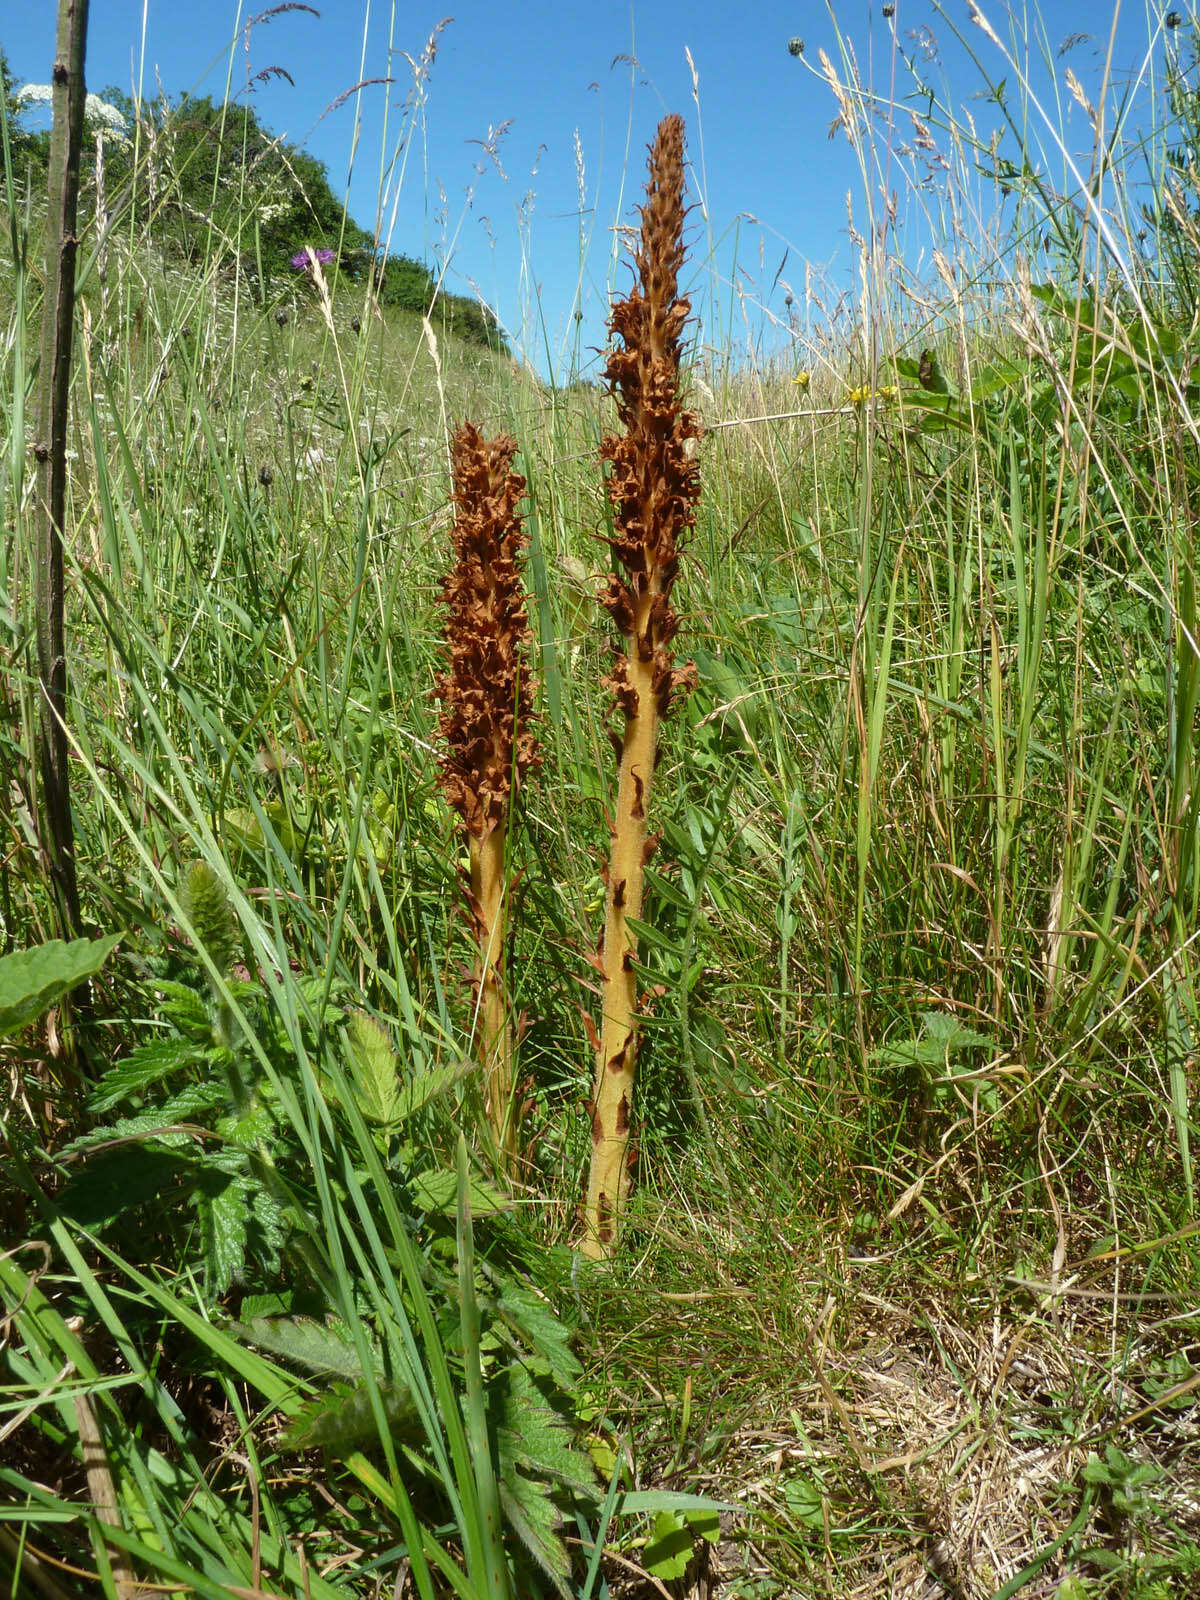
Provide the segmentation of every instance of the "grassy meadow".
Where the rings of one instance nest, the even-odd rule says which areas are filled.
[[[1167,1600],[1200,1594],[1200,1225],[1196,1224],[1200,635],[1196,577],[1200,478],[1200,93],[1191,20],[1154,42],[1162,78],[1149,133],[1096,106],[1088,168],[988,149],[948,105],[886,125],[844,59],[810,65],[863,164],[855,296],[793,301],[794,338],[768,359],[692,340],[683,384],[699,423],[700,498],[676,582],[677,656],[697,673],[661,730],[637,964],[643,995],[632,1191],[612,1262],[579,1253],[614,774],[613,628],[598,606],[613,522],[598,451],[615,409],[599,383],[552,380],[319,264],[270,278],[250,270],[261,190],[183,257],[171,227],[170,117],[144,133],[125,183],[97,196],[97,161],[85,164],[68,478],[68,717],[78,886],[93,962],[27,969],[18,956],[62,937],[39,843],[31,409],[43,299],[43,196],[10,155],[0,247],[0,784],[0,1177],[0,1594],[15,1597],[635,1597]],[[465,419],[518,443],[539,770],[527,777],[509,832],[507,1006],[516,1023],[519,1148],[509,1162],[484,1111],[464,842],[439,784],[437,677],[444,669],[452,430]],[[873,211],[884,153],[940,246],[918,274]],[[691,231],[683,287],[708,303],[703,239]]]

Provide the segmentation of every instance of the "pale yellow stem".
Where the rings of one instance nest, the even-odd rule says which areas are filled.
[[[484,1074],[485,1107],[502,1165],[511,1172],[517,1163],[517,1109],[514,1102],[514,1048],[504,980],[504,958],[506,927],[505,884],[506,827],[501,822],[483,839],[470,838],[471,891],[477,912],[479,1018],[478,1031]]]
[[[642,917],[648,807],[655,760],[658,721],[657,704],[653,686],[653,662],[640,661],[635,635],[626,638],[628,681],[636,693],[636,711],[626,722],[610,856],[604,946],[603,1018],[592,1113],[593,1146],[581,1249],[590,1259],[607,1259],[615,1250],[620,1214],[629,1186],[629,1150],[637,1051],[636,938],[627,922]]]

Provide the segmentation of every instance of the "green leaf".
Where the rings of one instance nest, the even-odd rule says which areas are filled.
[[[619,1514],[652,1514],[664,1510],[710,1513],[737,1510],[733,1504],[714,1500],[709,1497],[685,1492],[664,1490],[627,1491],[620,1496]]]
[[[941,1012],[924,1012],[921,1018],[927,1038],[938,1043],[945,1052],[971,1047],[989,1047],[992,1041],[986,1036],[960,1023],[956,1017]]]
[[[688,1516],[689,1524],[693,1532],[710,1544],[717,1544],[721,1536],[721,1527],[719,1514],[713,1513],[693,1513]]]
[[[39,946],[0,957],[0,1038],[16,1032],[100,970],[122,936],[118,934],[99,940],[82,939],[69,942],[53,940]]]
[[[345,1328],[334,1322],[319,1323],[308,1317],[252,1317],[231,1327],[233,1333],[256,1347],[300,1365],[310,1371],[358,1382],[363,1375],[361,1362]]]
[[[452,1213],[457,1209],[457,1179],[455,1173],[446,1169],[440,1169],[418,1174],[409,1180],[409,1189],[417,1206],[425,1212]],[[512,1199],[483,1180],[473,1176],[470,1180],[469,1196],[472,1214],[487,1214],[510,1208],[513,1203]]]
[[[565,1414],[566,1395],[559,1406],[549,1379],[540,1383],[522,1362],[512,1362],[501,1379],[493,1375],[489,1385],[491,1406],[495,1409],[497,1391],[502,1391],[499,1419],[496,1430],[504,1480],[511,1482],[518,1469],[561,1486],[576,1496],[593,1501],[599,1495],[592,1459],[586,1448],[576,1442],[576,1430]]]
[[[277,1124],[271,1107],[261,1102],[251,1107],[243,1116],[231,1115],[221,1120],[217,1131],[230,1142],[246,1149],[256,1149],[260,1146],[270,1146]]]
[[[102,1226],[129,1209],[176,1189],[178,1179],[185,1174],[195,1176],[195,1164],[191,1159],[160,1148],[142,1146],[133,1153],[127,1148],[104,1151],[87,1162],[68,1184],[58,1201],[61,1211],[86,1227]]]
[[[245,851],[261,852],[265,842],[263,830],[258,818],[252,810],[240,807],[227,809],[222,818],[222,830],[227,844],[235,858]]]
[[[362,1449],[378,1445],[378,1430],[370,1392],[365,1384],[350,1385],[335,1383],[329,1392],[300,1406],[279,1441],[284,1448],[298,1450],[320,1447],[343,1459]],[[424,1429],[407,1388],[380,1384],[378,1390],[391,1436],[416,1448],[425,1441]]]
[[[480,1313],[475,1291],[474,1245],[469,1159],[465,1139],[460,1131],[456,1153],[456,1191],[459,1312],[465,1388],[464,1418],[475,1480],[478,1512],[475,1528],[464,1527],[470,1570],[475,1564],[470,1558],[474,1543],[489,1600],[506,1600],[510,1593],[509,1570],[502,1546],[501,1507],[488,1421],[487,1397],[483,1378]]]
[[[1089,1587],[1084,1580],[1074,1576],[1066,1576],[1055,1591],[1054,1600],[1089,1600]]]
[[[156,1148],[183,1147],[193,1141],[196,1134],[184,1131],[166,1131],[175,1125],[189,1122],[199,1113],[227,1103],[228,1091],[221,1082],[202,1082],[190,1084],[158,1105],[139,1113],[121,1118],[109,1125],[97,1126],[69,1143],[59,1154],[64,1157],[116,1139],[143,1141],[153,1134]],[[131,1159],[127,1151],[124,1159]]]
[[[656,1515],[652,1536],[642,1554],[642,1564],[652,1576],[663,1582],[682,1579],[694,1554],[694,1539],[686,1520],[679,1512],[667,1510]]]
[[[198,1202],[209,1291],[216,1296],[226,1292],[244,1265],[247,1239],[247,1197],[244,1185],[234,1179],[200,1192]]]
[[[157,1039],[137,1049],[105,1074],[89,1098],[88,1108],[92,1113],[100,1114],[179,1069],[202,1058],[203,1052],[197,1044],[185,1038],[172,1037]]]
[[[361,1112],[368,1121],[387,1126],[397,1123],[400,1103],[399,1063],[390,1038],[380,1023],[362,1011],[356,1011],[349,1016],[344,1033],[354,1092]]]
[[[285,1210],[265,1186],[256,1183],[253,1188],[250,1206],[248,1241],[254,1257],[274,1276],[279,1270],[282,1252],[290,1231],[290,1224]]]
[[[167,980],[158,980],[154,986],[163,997],[163,1014],[175,1023],[182,1030],[193,1029],[198,1037],[209,1043],[211,1035],[208,1003],[203,995],[188,985]]]
[[[502,1480],[499,1487],[500,1503],[508,1524],[558,1594],[570,1600],[573,1592],[569,1584],[571,1561],[561,1535],[562,1513],[544,1487],[518,1473]]]
[[[319,1289],[309,1288],[290,1288],[260,1293],[243,1295],[241,1302],[241,1328],[248,1327],[256,1318],[271,1319],[301,1315],[316,1318],[324,1314],[325,1304]]]
[[[944,1013],[926,1012],[921,1014],[922,1037],[902,1040],[882,1046],[874,1052],[877,1060],[903,1065],[917,1065],[941,1070],[948,1066],[952,1053],[960,1050],[990,1047],[992,1042],[987,1036],[960,1023],[956,1017]]]
[[[787,1480],[783,1487],[784,1502],[789,1512],[801,1525],[811,1529],[820,1530],[824,1526],[823,1497],[820,1487],[811,1477],[800,1475]]]
[[[680,953],[682,936],[674,931],[665,931],[627,915],[626,923],[637,939],[640,951],[649,948],[660,949],[676,956]]]
[[[556,1314],[545,1298],[534,1289],[507,1275],[502,1278],[499,1292],[491,1307],[495,1316],[522,1341],[528,1351],[545,1363],[550,1374],[564,1389],[571,1389],[583,1369],[571,1347],[572,1331]]]
[[[400,1093],[397,1105],[397,1121],[401,1123],[428,1103],[440,1096],[475,1069],[473,1063],[465,1059],[451,1065],[419,1074],[406,1083]]]

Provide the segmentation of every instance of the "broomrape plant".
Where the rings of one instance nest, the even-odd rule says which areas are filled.
[[[593,1149],[585,1210],[584,1254],[597,1259],[612,1255],[628,1183],[628,1162],[637,1047],[636,923],[642,916],[645,866],[657,845],[647,821],[660,721],[668,714],[674,694],[694,684],[695,666],[674,669],[671,647],[680,622],[670,600],[678,569],[678,543],[694,522],[700,475],[688,449],[701,430],[680,401],[680,349],[690,302],[677,291],[683,256],[684,122],[678,114],[662,120],[650,151],[647,195],[635,257],[637,281],[627,298],[614,304],[609,326],[620,345],[609,354],[605,374],[624,433],[603,439],[600,455],[612,465],[607,487],[613,510],[612,552],[622,572],[612,574],[600,600],[623,639],[611,675],[606,679],[624,719],[617,800],[606,879],[606,922],[601,950],[603,1007],[592,1118]]]
[[[603,977],[602,1029],[593,1032],[598,1064],[591,1108],[593,1147],[581,1249],[595,1260],[610,1256],[616,1244],[620,1211],[627,1192],[637,1040],[636,923],[642,917],[645,867],[658,842],[647,827],[659,727],[676,693],[695,683],[695,666],[673,667],[672,646],[680,621],[670,599],[678,571],[680,541],[694,522],[700,475],[689,449],[701,430],[680,399],[680,344],[691,303],[677,291],[683,257],[684,125],[680,115],[663,119],[650,150],[648,188],[635,260],[637,281],[627,297],[613,305],[610,326],[618,345],[609,356],[604,374],[624,432],[602,439],[601,457],[612,465],[607,487],[613,511],[610,545],[617,566],[599,599],[622,638],[606,682],[623,716],[617,799],[606,880],[606,921],[598,961]],[[516,445],[504,436],[488,443],[466,422],[452,440],[456,562],[445,586],[451,666],[436,691],[447,707],[439,726],[449,752],[443,757],[442,786],[467,835],[470,855],[468,897],[477,943],[480,1029],[488,1114],[502,1162],[511,1168],[516,1158],[513,1040],[504,987],[506,843],[511,800],[536,758],[529,722],[532,694],[523,656],[529,632],[516,560],[525,539],[514,510],[525,480],[509,471]]]
[[[438,726],[446,747],[440,780],[448,803],[459,814],[469,849],[467,897],[476,942],[480,1056],[484,1064],[486,1110],[503,1166],[513,1167],[517,1150],[513,1031],[504,982],[507,901],[506,848],[511,807],[525,777],[540,761],[530,729],[532,692],[526,657],[529,631],[518,562],[527,539],[515,510],[526,481],[510,469],[517,446],[507,435],[488,441],[467,421],[453,435],[451,457],[457,515],[452,534],[456,562],[445,581],[444,597],[449,613],[445,634],[451,663],[435,691],[446,706]]]

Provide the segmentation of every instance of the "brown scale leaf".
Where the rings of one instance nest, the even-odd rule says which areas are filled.
[[[515,788],[541,760],[532,731],[533,686],[527,658],[530,635],[519,566],[527,539],[516,510],[526,481],[510,469],[517,445],[508,435],[486,440],[469,421],[457,429],[450,446],[456,519],[450,536],[456,558],[442,589],[448,613],[445,634],[449,665],[436,681],[435,693],[444,705],[438,728],[446,747],[439,778],[447,800],[473,837],[484,838],[502,821]]]

